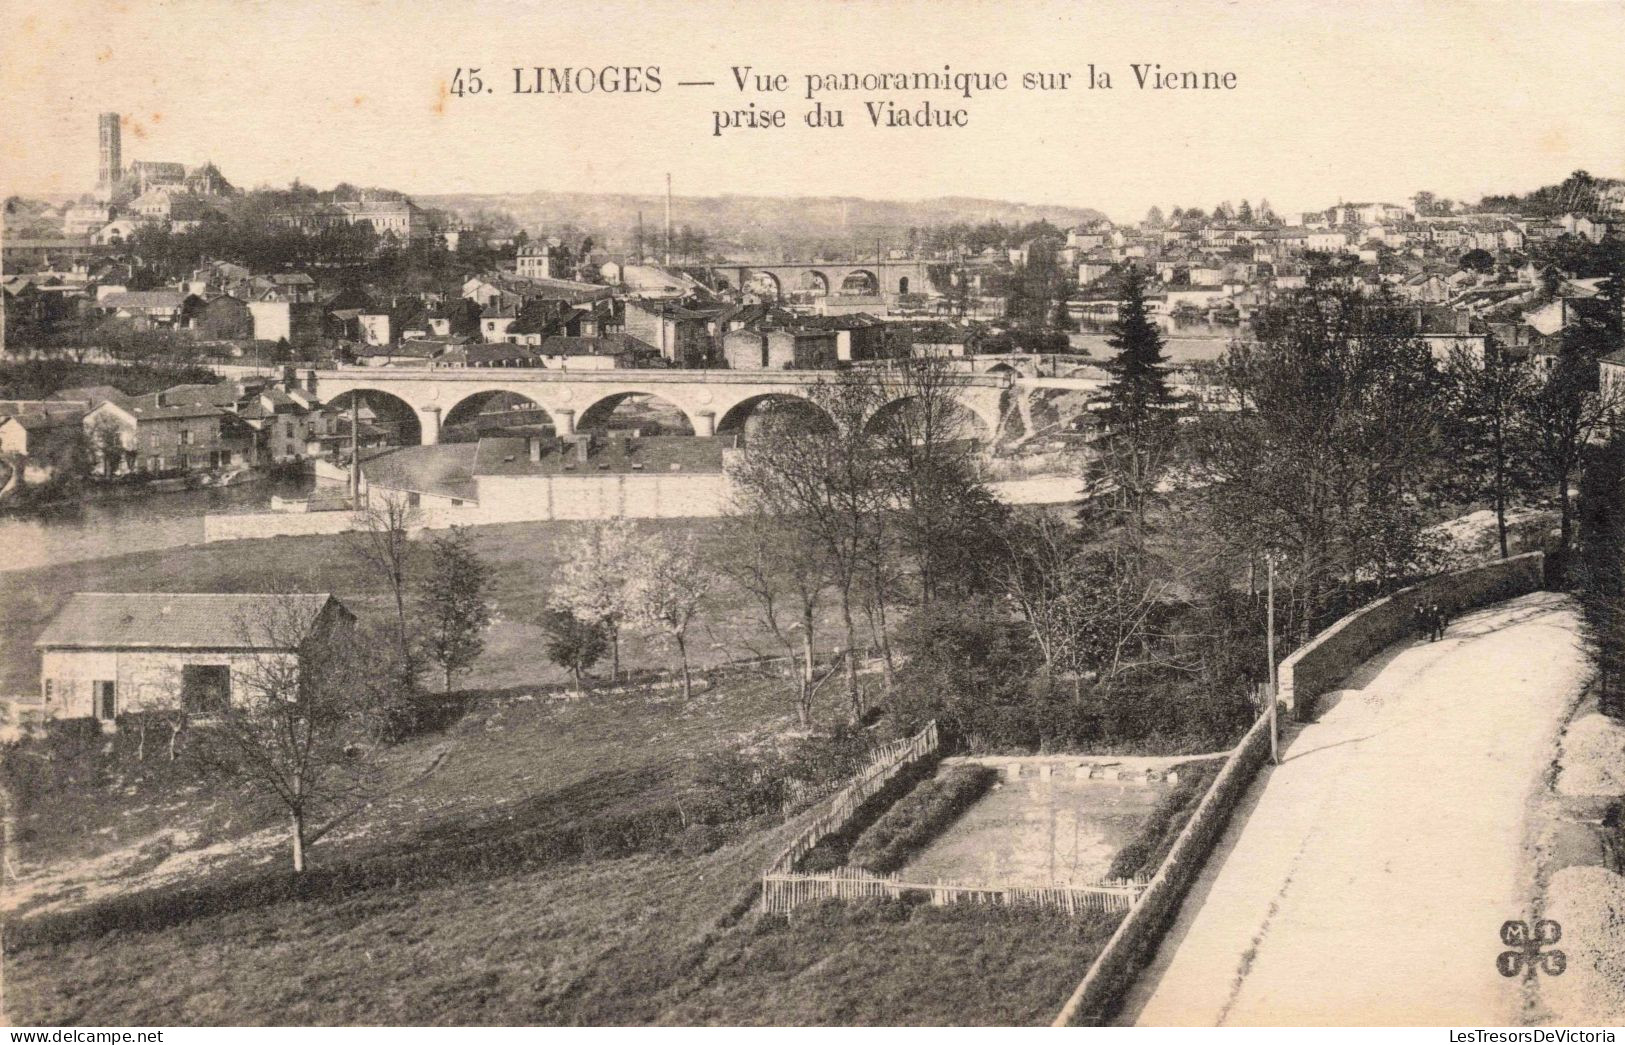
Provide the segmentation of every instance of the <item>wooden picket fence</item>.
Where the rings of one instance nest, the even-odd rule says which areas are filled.
[[[878,749],[868,766],[830,799],[828,808],[779,854],[767,870],[767,875],[792,873],[796,864],[824,838],[844,827],[861,805],[914,762],[935,752],[938,746],[938,730],[934,719],[914,737],[891,742]]]
[[[1091,884],[1035,886],[904,881],[899,874],[877,875],[858,868],[848,867],[820,874],[768,873],[763,877],[762,912],[787,915],[800,905],[831,899],[900,898],[905,892],[927,896],[931,905],[981,904],[1039,908],[1075,914],[1089,910],[1130,910],[1149,883],[1149,879],[1107,879]]]

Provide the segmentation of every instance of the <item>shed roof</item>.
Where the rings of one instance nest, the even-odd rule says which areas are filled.
[[[73,593],[36,642],[36,648],[262,649],[270,650],[290,648],[266,635],[270,621],[298,623],[307,635],[330,602],[337,604],[332,594],[249,593],[245,594],[189,593],[82,593]]]

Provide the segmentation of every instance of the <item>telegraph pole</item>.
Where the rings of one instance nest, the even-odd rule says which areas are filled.
[[[664,245],[663,262],[664,266],[669,267],[671,263],[671,224],[672,198],[671,175],[667,171],[666,176],[666,191],[664,229]]]
[[[1267,646],[1268,668],[1268,712],[1270,719],[1271,764],[1279,764],[1278,734],[1279,730],[1277,689],[1278,681],[1275,651],[1275,605],[1274,596],[1275,556],[1273,551],[1266,556],[1267,564]]]
[[[350,483],[351,505],[352,511],[360,508],[360,489],[359,430],[359,393],[351,392],[350,424],[351,428],[351,468]]]

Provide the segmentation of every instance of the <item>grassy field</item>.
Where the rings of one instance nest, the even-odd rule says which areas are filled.
[[[791,923],[749,917],[730,924],[763,868],[799,825],[794,822],[754,830],[709,853],[689,852],[678,840],[629,857],[569,859],[516,873],[404,881],[334,897],[249,905],[167,926],[28,945],[6,957],[8,1016],[19,1024],[330,1024],[967,1023],[1042,1022],[1051,1017],[1114,924],[1111,918],[1077,921],[984,908],[937,910],[894,904],[814,907]],[[392,756],[403,779],[435,766],[419,783],[371,809],[339,839],[315,850],[317,867],[394,852],[446,853],[515,833],[553,830],[648,807],[669,797],[676,768],[690,755],[737,742],[771,742],[792,724],[780,684],[737,680],[690,699],[640,693],[561,701],[489,698],[445,733],[404,744]],[[170,793],[175,779],[158,769],[148,777],[110,771],[96,788],[27,817],[25,850],[68,866],[140,851],[146,834],[207,836],[233,825],[207,821],[225,799]],[[237,849],[218,846],[214,861],[180,861],[188,879],[264,875],[286,858],[274,830],[262,830]],[[37,910],[165,882],[163,864],[185,855],[171,847],[156,867],[132,863],[130,875],[35,892]],[[25,882],[41,869],[25,861]]]
[[[386,592],[379,579],[361,566],[346,536],[336,535],[234,541],[120,556],[26,570],[0,572],[0,604],[6,611],[0,626],[0,696],[37,689],[39,660],[31,645],[70,593],[78,591],[233,592],[275,590],[331,591],[359,615],[385,615]],[[495,688],[565,680],[566,674],[541,656],[541,633],[536,625],[563,553],[589,523],[536,522],[473,527],[474,547],[494,568],[496,622],[488,637],[486,652],[464,683],[470,687]],[[765,638],[748,598],[721,579],[696,622],[689,643],[696,665],[760,652],[778,655],[784,651]],[[717,519],[642,521],[638,527],[654,541],[694,536],[709,555],[727,555]],[[675,654],[632,633],[622,641],[624,666],[675,667]],[[834,626],[834,607],[830,608],[818,641],[821,649],[843,644]]]
[[[1075,920],[989,908],[933,909],[889,903],[816,908],[792,924],[751,918],[719,932],[717,922],[788,835],[772,831],[702,857],[644,856],[426,890],[375,890],[335,903],[290,903],[202,919],[171,929],[26,949],[7,958],[8,1015],[18,1024],[549,1024],[1042,1024],[1051,1019],[1115,924],[1115,914]]]
[[[315,847],[314,863],[373,852],[458,844],[463,839],[523,830],[544,831],[634,812],[669,799],[692,758],[731,745],[771,743],[795,725],[784,682],[735,678],[684,702],[675,690],[592,695],[576,701],[515,694],[485,698],[450,729],[397,746],[386,756],[387,793]],[[61,907],[135,888],[278,867],[286,859],[283,823],[276,810],[245,805],[239,792],[198,783],[168,762],[160,742],[144,761],[90,757],[80,785],[38,796],[23,810],[16,854],[18,876],[6,907],[26,911]],[[827,718],[838,713],[833,703],[820,709]]]
[[[657,1020],[666,1024],[754,1025],[1048,1025],[1121,919],[1121,912],[1095,912],[1079,917],[998,907],[932,907],[893,902],[833,902],[798,911],[792,924],[769,918],[723,937],[709,951],[705,965],[672,991]]]
[[[786,922],[738,916],[762,870],[808,815],[692,845],[688,831],[657,837],[628,856],[554,840],[676,802],[691,761],[726,747],[775,745],[796,732],[786,682],[733,674],[685,701],[671,688],[561,698],[538,687],[563,675],[541,661],[534,624],[563,545],[580,526],[536,523],[476,529],[476,546],[495,566],[498,625],[469,685],[489,691],[453,726],[392,748],[386,769],[393,789],[312,851],[316,869],[379,866],[405,854],[445,870],[324,895],[190,911],[162,927],[27,943],[6,956],[6,1016],[16,1024],[649,1024],[653,1023],[962,1024],[1042,1023],[1051,1018],[1115,924],[1115,914],[1075,920],[988,908],[930,909],[898,903],[821,906]],[[5,901],[13,915],[50,917],[156,888],[263,881],[285,872],[286,842],[276,811],[247,807],[235,791],[198,783],[167,762],[159,740],[142,763],[89,751],[77,787],[40,796],[23,811],[16,855],[20,879]],[[331,590],[363,615],[384,612],[383,591],[357,565],[341,536],[237,542],[1,574],[0,692],[35,683],[31,639],[72,590]],[[737,592],[717,593],[695,646],[702,660],[736,656],[762,641]],[[538,839],[538,857],[486,873],[460,873],[467,852]],[[716,555],[725,553],[711,521],[644,523],[652,539],[697,533]],[[627,666],[667,665],[669,654],[631,639],[624,653]],[[844,696],[829,688],[816,714],[824,722],[844,713]]]

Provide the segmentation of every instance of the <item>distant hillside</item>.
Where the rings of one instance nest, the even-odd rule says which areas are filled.
[[[998,200],[963,197],[945,197],[916,201],[892,201],[839,197],[766,197],[729,195],[712,197],[675,197],[673,203],[673,227],[688,225],[709,235],[713,243],[768,249],[778,246],[820,241],[869,244],[879,237],[887,247],[904,245],[908,229],[958,223],[979,224],[992,221],[1017,225],[1044,219],[1065,228],[1105,216],[1089,208],[1029,205]],[[523,194],[460,194],[413,197],[421,205],[448,210],[469,217],[481,212],[506,212],[533,235],[569,230],[591,234],[601,245],[616,249],[630,246],[641,210],[648,244],[656,243],[664,217],[664,196],[652,195],[538,192]]]

